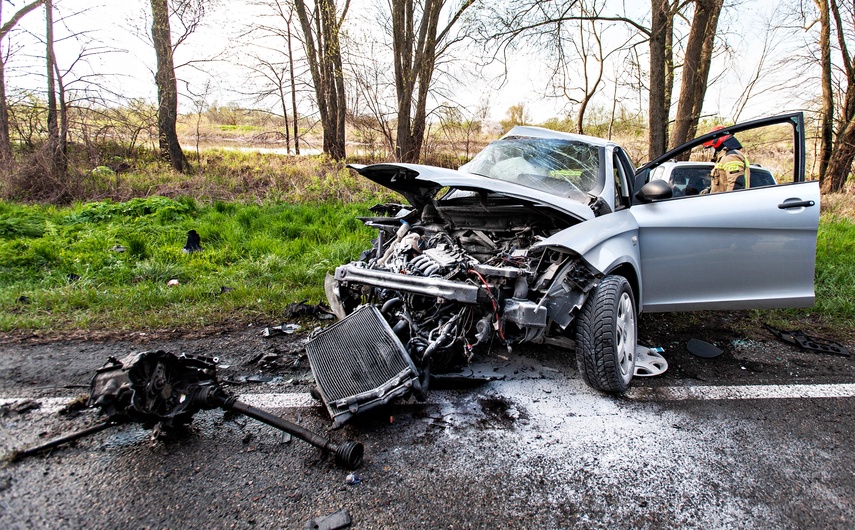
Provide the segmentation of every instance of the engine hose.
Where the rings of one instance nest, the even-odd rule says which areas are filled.
[[[381,313],[386,314],[390,314],[390,310],[403,303],[403,300],[399,297],[395,297],[390,299],[384,303],[381,309]]]
[[[437,339],[431,342],[422,356],[422,363],[429,363],[431,357],[436,349],[440,347],[450,334],[456,334],[457,328],[455,325],[456,321],[460,317],[460,313],[459,313],[453,317],[445,324],[445,328]]]

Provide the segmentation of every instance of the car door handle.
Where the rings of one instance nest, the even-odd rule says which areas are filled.
[[[807,200],[805,201],[799,201],[785,202],[778,205],[778,209],[785,209],[807,207],[811,207],[815,205],[815,201],[811,200]]]

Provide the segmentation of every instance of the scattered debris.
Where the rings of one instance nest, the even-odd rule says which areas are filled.
[[[304,528],[307,530],[344,530],[351,527],[352,521],[350,514],[346,509],[342,509],[330,515],[320,517],[307,521]]]
[[[167,282],[167,286],[170,287],[178,286],[180,283],[178,279],[171,279]]]
[[[689,352],[698,357],[710,359],[721,355],[722,350],[712,344],[696,339],[690,339],[687,345],[687,348]]]
[[[126,250],[126,248],[124,246],[120,245],[116,245],[111,248],[112,251],[120,253],[124,253]]]
[[[266,337],[270,337],[285,334],[293,334],[302,329],[302,326],[295,324],[289,324],[283,323],[282,325],[265,328],[262,332],[262,336]]]
[[[0,405],[0,417],[6,417],[12,414],[25,414],[31,411],[41,409],[41,403],[30,399],[28,399]]]
[[[63,406],[58,412],[60,415],[72,417],[88,407],[88,400],[86,395],[82,394],[77,397]]]
[[[793,331],[787,331],[778,329],[764,323],[765,328],[784,342],[798,347],[803,350],[836,355],[850,357],[850,353],[846,347],[839,343],[831,340],[807,335],[803,332],[799,330]]]
[[[660,347],[655,347],[651,348],[639,345],[636,349],[636,362],[634,375],[642,377],[651,377],[660,375],[666,372],[668,368],[668,364],[666,359],[661,354],[664,350]]]
[[[323,320],[327,320],[335,318],[335,315],[332,310],[323,304],[311,305],[307,304],[307,299],[300,302],[289,304],[285,309],[283,313],[285,318],[288,319],[304,316],[311,316]]]
[[[200,237],[195,230],[189,230],[187,236],[187,240],[185,245],[181,251],[186,254],[201,251],[202,249],[200,242]]]
[[[272,381],[275,377],[271,375],[267,375],[256,374],[245,377],[245,381],[249,383],[266,383]]]
[[[497,371],[494,365],[490,363],[474,363],[463,367],[459,370],[440,374],[431,374],[430,381],[430,388],[437,389],[455,389],[474,388],[492,381],[502,380],[506,378],[506,374]]]
[[[355,485],[359,484],[362,480],[360,476],[358,474],[354,473],[349,473],[346,477],[344,482],[348,485]]]
[[[362,464],[364,448],[361,443],[349,441],[339,445],[294,423],[239,401],[221,388],[216,377],[217,358],[183,353],[178,355],[159,350],[132,354],[122,359],[111,357],[96,373],[90,387],[89,405],[100,409],[107,419],[103,422],[27,450],[14,453],[8,457],[13,461],[47,450],[116,425],[134,422],[152,429],[152,438],[161,437],[174,429],[189,423],[196,412],[216,408],[250,417],[293,435],[317,447],[335,454],[336,464],[353,469]]]

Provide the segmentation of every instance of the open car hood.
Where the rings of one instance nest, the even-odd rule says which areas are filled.
[[[420,209],[432,199],[440,189],[446,187],[464,190],[498,194],[554,209],[581,221],[595,218],[591,208],[574,200],[518,185],[514,183],[484,177],[455,170],[415,164],[393,163],[381,163],[370,165],[352,164],[348,166],[367,178],[383,186],[401,194],[415,207]]]

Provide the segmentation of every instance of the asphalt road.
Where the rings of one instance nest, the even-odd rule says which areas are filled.
[[[490,354],[474,371],[502,378],[476,385],[447,382],[424,403],[401,403],[328,434],[337,441],[352,439],[364,442],[367,454],[356,484],[321,451],[253,420],[213,410],[196,415],[191,431],[172,441],[149,442],[149,433],[136,425],[117,427],[44,455],[0,468],[0,528],[303,528],[307,520],[347,509],[355,528],[848,528],[855,526],[855,424],[855,362],[798,352],[770,341],[725,343],[722,358],[701,361],[676,348],[665,353],[672,367],[665,375],[640,381],[626,397],[604,396],[586,387],[578,377],[572,360],[554,351],[525,350]],[[98,421],[91,409],[63,416],[57,408],[86,389],[82,388],[106,356],[120,350],[169,347],[174,351],[217,350],[223,361],[222,378],[236,381],[228,390],[308,428],[321,432],[330,424],[325,411],[307,399],[308,379],[297,339],[259,339],[255,331],[214,337],[125,341],[3,344],[0,351],[0,405],[33,398],[42,408],[21,413],[6,407],[0,422],[0,451],[25,447]],[[279,369],[258,370],[258,354],[278,356]],[[248,373],[273,376],[265,383],[243,382]]]

